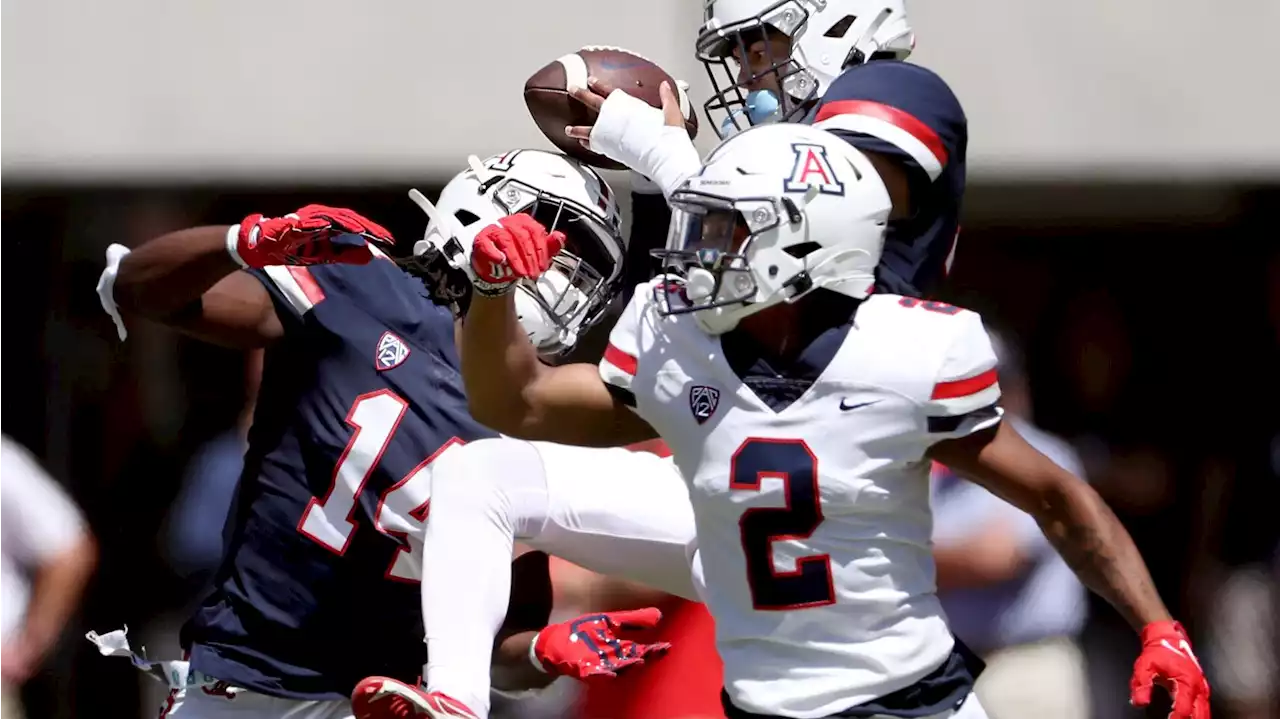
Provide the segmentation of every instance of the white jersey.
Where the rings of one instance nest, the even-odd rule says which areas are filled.
[[[660,316],[652,288],[641,286],[613,331],[600,370],[603,380],[634,397],[636,411],[661,434],[689,486],[706,589],[704,600],[715,618],[718,650],[725,664],[725,687],[734,705],[749,712],[803,718],[827,716],[909,686],[941,666],[955,645],[935,593],[927,449],[938,440],[962,436],[997,424],[1001,415],[994,353],[979,316],[968,310],[891,295],[874,295],[862,303],[833,357],[812,385],[790,405],[774,410],[737,376],[722,352],[720,339],[700,331],[692,315]]]

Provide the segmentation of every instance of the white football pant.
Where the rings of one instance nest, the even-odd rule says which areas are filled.
[[[501,438],[475,441],[439,457],[433,470],[430,515],[424,537],[422,599],[428,649],[427,686],[464,703],[483,718],[488,712],[492,645],[508,609],[513,545],[516,540],[594,572],[625,579],[689,599],[698,599],[690,569],[690,553],[694,546],[695,524],[686,486],[671,460],[622,449],[593,449]]]

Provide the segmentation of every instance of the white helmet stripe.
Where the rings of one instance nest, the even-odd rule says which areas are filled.
[[[852,100],[830,102],[822,107],[813,126],[825,130],[842,130],[870,135],[887,141],[910,155],[926,172],[932,181],[940,175],[948,160],[947,152],[941,140],[933,130],[913,116],[896,108],[870,101]]]

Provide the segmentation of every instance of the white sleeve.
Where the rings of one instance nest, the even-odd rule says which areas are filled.
[[[637,371],[640,352],[640,327],[646,304],[650,299],[649,282],[638,287],[611,332],[609,342],[599,363],[600,376],[618,398],[634,409],[635,401],[633,384]]]
[[[953,318],[959,325],[935,378],[930,395],[923,406],[927,424],[927,431],[931,441],[961,437],[992,426],[999,422],[1003,412],[996,404],[1001,396],[996,367],[997,361],[989,337],[978,314],[963,310]]]
[[[24,447],[5,436],[0,447],[0,514],[3,518],[5,553],[25,565],[37,565],[71,547],[84,532],[84,522],[79,510],[67,494]]]

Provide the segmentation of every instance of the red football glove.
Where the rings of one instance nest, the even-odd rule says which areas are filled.
[[[646,656],[657,659],[671,647],[669,643],[642,644],[617,637],[618,630],[641,630],[654,628],[661,619],[661,613],[656,607],[637,610],[587,615],[559,624],[547,626],[535,637],[532,647],[533,658],[547,673],[585,679],[592,677],[615,677],[618,672],[629,666],[643,663]]]
[[[1183,628],[1176,620],[1149,623],[1141,632],[1142,651],[1135,663],[1131,684],[1131,704],[1143,708],[1150,704],[1154,684],[1158,684],[1170,692],[1173,702],[1169,719],[1210,719],[1210,688]]]
[[[234,232],[228,234],[228,250],[244,267],[257,268],[275,265],[307,265],[336,263],[367,264],[373,257],[368,243],[353,242],[337,244],[330,241],[341,234],[360,235],[364,240],[391,246],[394,241],[388,230],[350,210],[319,205],[307,205],[296,212],[277,218],[266,218],[257,212],[245,218]]]
[[[500,218],[499,224],[486,227],[477,234],[473,242],[471,263],[476,276],[473,284],[476,290],[487,296],[498,296],[507,293],[518,279],[537,279],[550,267],[551,261],[564,247],[565,235],[559,231],[548,233],[544,227],[528,214],[521,213]]]

